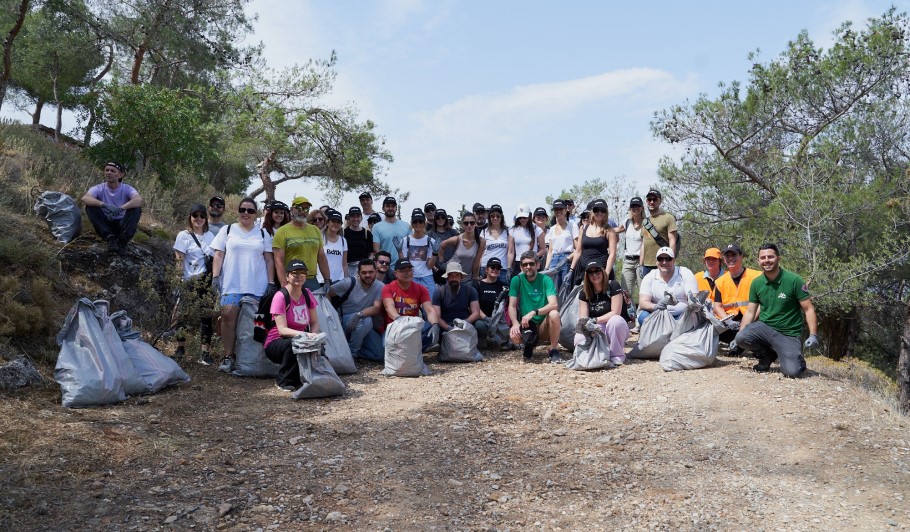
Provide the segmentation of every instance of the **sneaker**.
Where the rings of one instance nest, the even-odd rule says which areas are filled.
[[[759,362],[753,366],[753,370],[756,372],[761,373],[766,373],[770,371],[770,364],[766,364],[762,362]]]
[[[556,349],[551,349],[549,352],[550,363],[558,364],[563,362],[560,354],[558,350]]]
[[[208,351],[202,351],[201,355],[198,361],[201,364],[207,366],[213,365],[215,362],[213,358]]]
[[[276,383],[276,388],[283,391],[288,392],[293,392],[297,389],[293,385],[287,384],[282,384]]]
[[[612,357],[611,356],[610,361],[614,366],[620,366],[624,364],[624,359],[619,357]]]
[[[737,345],[734,349],[729,349],[728,354],[728,356],[735,357],[741,357],[745,351],[743,347],[738,346]]]
[[[128,240],[123,238],[117,238],[117,243],[119,247],[121,252],[123,252],[127,251]]]
[[[229,357],[225,357],[222,362],[217,369],[220,372],[230,373],[233,369],[234,362],[233,358]]]
[[[120,251],[120,247],[116,239],[112,237],[107,240],[108,246],[108,251],[111,252],[118,252]]]
[[[176,361],[178,362],[182,361],[185,355],[185,350],[184,346],[178,346],[175,350],[175,351],[172,358]]]

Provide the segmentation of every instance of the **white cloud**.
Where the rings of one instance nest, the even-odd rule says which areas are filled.
[[[817,10],[817,20],[808,28],[809,34],[817,46],[827,48],[834,44],[835,40],[833,32],[846,21],[852,21],[854,29],[860,29],[866,27],[867,19],[879,16],[884,13],[887,7],[875,7],[862,0],[846,0],[841,2],[831,3]]]

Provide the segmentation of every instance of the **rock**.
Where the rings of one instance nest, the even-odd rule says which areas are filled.
[[[24,357],[19,357],[0,367],[0,390],[11,392],[24,387],[33,386],[39,386],[45,383],[44,379],[31,362],[30,360]]]
[[[219,518],[223,517],[229,513],[233,508],[233,506],[229,503],[223,503],[218,505],[218,516]]]
[[[165,524],[171,524],[175,522],[179,517],[178,515],[172,515],[168,517],[162,522]]]
[[[345,515],[338,511],[334,511],[327,514],[325,520],[332,522],[342,521],[346,519]]]

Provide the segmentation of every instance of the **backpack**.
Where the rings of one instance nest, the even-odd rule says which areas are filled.
[[[341,295],[337,295],[330,298],[331,304],[336,311],[340,319],[343,315],[342,311],[342,307],[349,297],[355,286],[357,279],[350,277],[351,281],[350,287]]]
[[[286,303],[284,311],[287,311],[290,306],[291,300],[288,290],[283,287],[279,290],[269,295],[264,296],[260,299],[259,304],[254,320],[254,327],[253,336],[254,340],[260,343],[264,343],[270,330],[275,327],[275,322],[271,312],[271,307],[274,296],[279,292],[283,294]],[[303,293],[307,307],[313,309],[313,302],[310,298],[308,290],[304,288]]]

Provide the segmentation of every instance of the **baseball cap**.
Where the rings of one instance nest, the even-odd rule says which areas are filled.
[[[292,206],[299,206],[301,205],[312,206],[312,203],[306,198],[302,196],[296,196],[292,202]]]
[[[516,213],[515,218],[529,217],[530,215],[530,211],[529,207],[525,204],[520,204],[522,205],[519,205]]]
[[[285,268],[286,272],[298,271],[302,270],[305,271],[309,271],[304,261],[300,259],[292,259]]]
[[[646,198],[652,196],[654,196],[658,198],[662,198],[662,197],[661,193],[657,190],[656,189],[652,189],[646,194]]]
[[[675,254],[674,252],[671,248],[667,247],[663,247],[659,248],[655,256],[656,258],[661,256],[662,255],[667,255],[671,257],[671,258],[675,258]]]
[[[443,209],[437,209],[434,214],[434,218],[438,218],[441,217],[446,218],[447,216],[447,212]]]
[[[104,166],[112,166],[119,170],[121,173],[125,172],[125,166],[119,162],[115,161],[107,161]]]
[[[564,201],[564,203],[568,206],[574,206],[575,204],[574,199],[572,198],[566,198]]]
[[[194,204],[189,211],[190,216],[191,215],[196,212],[199,212],[206,213],[206,208],[201,204]]]
[[[478,202],[474,204],[472,208],[472,212],[486,212],[486,209],[483,204],[482,204]]]
[[[719,249],[715,248],[711,247],[713,248],[709,248],[705,251],[703,259],[704,258],[711,258],[720,259],[721,257],[721,253]]]
[[[353,206],[355,207],[349,207],[348,217],[353,216],[362,216],[362,211],[360,207]]]
[[[275,200],[269,205],[269,209],[274,210],[284,210],[288,211],[289,207],[285,203],[281,201]]]
[[[212,196],[214,197],[210,198],[209,205],[211,206],[212,203],[219,203],[223,206],[225,202],[224,198],[220,196]]]
[[[395,271],[398,271],[407,268],[412,268],[413,266],[411,262],[408,259],[402,258],[397,260],[394,267]]]
[[[629,207],[643,207],[644,204],[642,199],[643,198],[635,196],[637,197],[633,197],[630,201]]]
[[[560,199],[558,199],[553,201],[551,208],[555,210],[556,209],[566,209],[566,202]]]
[[[361,199],[365,198],[372,199],[372,197],[370,193],[366,191],[365,191],[361,193],[360,192],[359,199]]]
[[[392,204],[396,204],[397,206],[397,201],[394,197],[390,196],[386,196],[383,201],[383,205]]]
[[[331,209],[326,212],[326,216],[328,221],[342,221],[343,218],[341,213],[338,210]]]
[[[488,210],[490,212],[497,212],[501,214],[503,214],[503,210],[501,206],[498,204],[492,204]]]
[[[596,208],[601,209],[608,209],[606,201],[599,198],[592,201],[588,204],[588,210],[592,210]]]
[[[488,261],[486,265],[487,268],[502,268],[502,264],[500,259],[496,257],[491,257]]]
[[[743,253],[741,248],[738,244],[734,243],[733,243],[726,245],[723,251],[724,254],[731,252],[741,255]]]
[[[597,268],[601,270],[605,269],[604,268],[604,265],[598,261],[594,260],[587,263],[588,264],[584,267],[586,271],[591,268]]]
[[[548,216],[546,209],[542,207],[539,207],[535,209],[533,214],[535,217],[540,215],[541,216]]]
[[[426,220],[426,216],[421,212],[414,212],[411,216],[411,221],[412,223],[417,222],[425,222]]]
[[[378,213],[372,213],[368,218],[368,223],[377,223],[381,222],[382,219]]]
[[[430,202],[427,202],[424,207],[424,211],[430,210],[434,210],[435,211],[437,209],[434,203]]]

